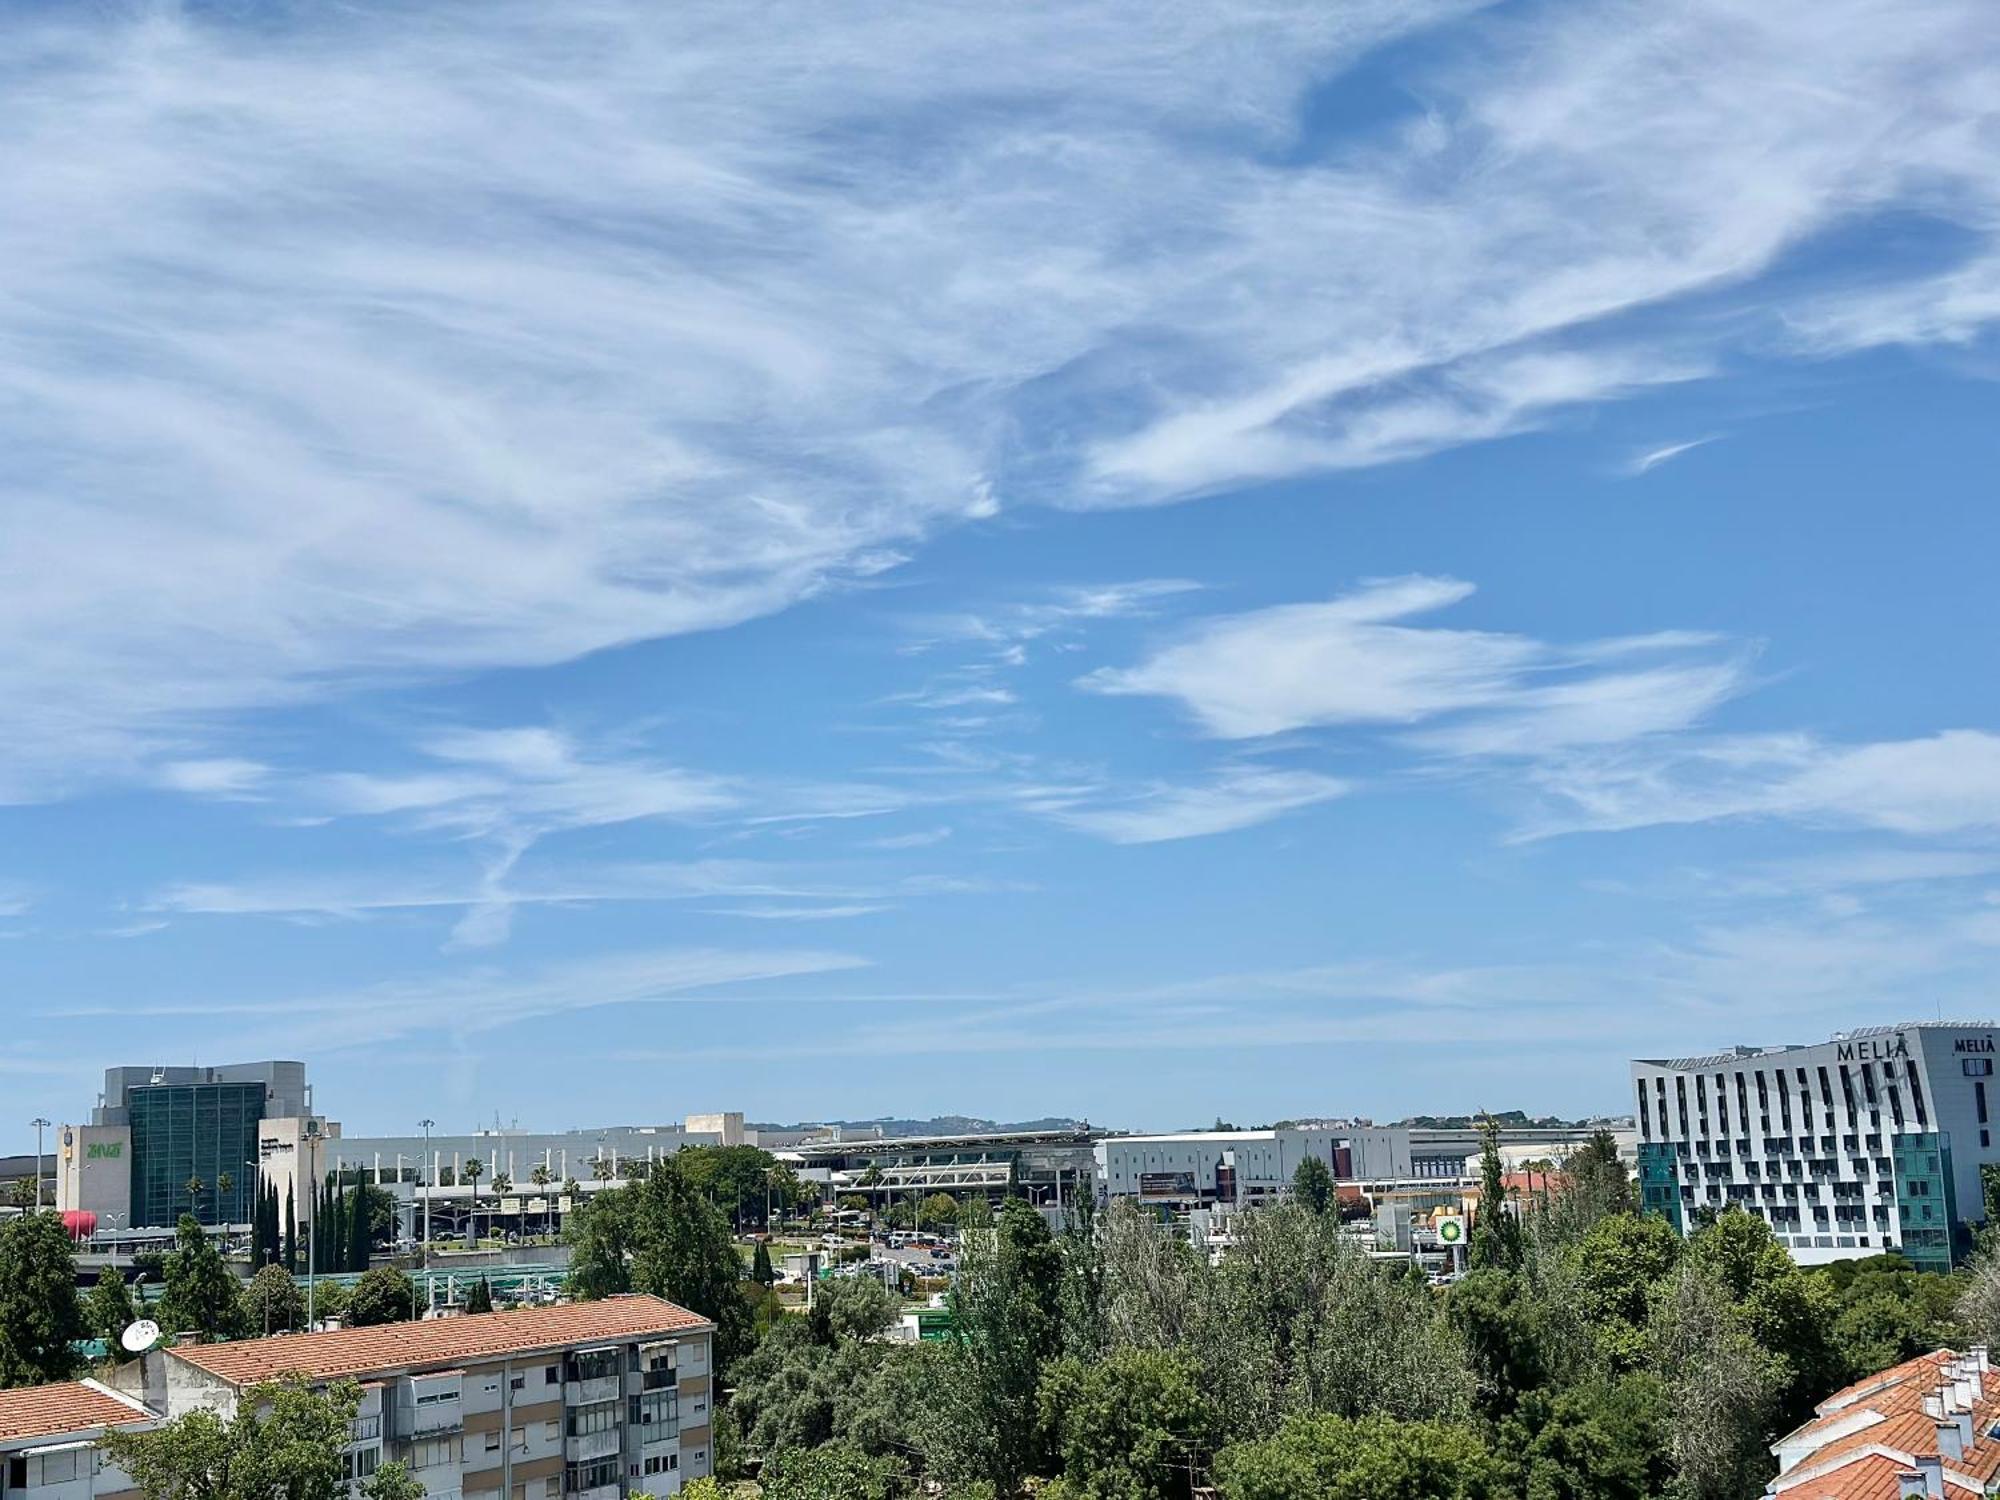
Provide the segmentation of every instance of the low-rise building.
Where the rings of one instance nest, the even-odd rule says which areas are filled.
[[[1846,1387],[1818,1404],[1812,1418],[1771,1446],[1781,1470],[1765,1493],[1802,1500],[1983,1500],[2000,1486],[2000,1385],[1993,1380],[1985,1346],[1975,1346],[1963,1356],[1946,1349],[1909,1360]]]
[[[155,1418],[140,1401],[89,1380],[0,1391],[0,1500],[140,1500],[130,1479],[105,1459],[96,1445],[107,1431],[143,1429],[155,1425]]]
[[[1301,1163],[1310,1157],[1324,1163],[1337,1182],[1407,1182],[1413,1176],[1409,1132],[1399,1127],[1355,1126],[1345,1127],[1205,1131],[1108,1137],[1095,1143],[1095,1168],[1103,1198],[1129,1197],[1167,1207],[1249,1206],[1283,1195]]]
[[[391,1459],[403,1461],[433,1500],[613,1500],[640,1491],[663,1497],[713,1470],[711,1322],[655,1296],[635,1296],[363,1328],[164,1349],[127,1368],[120,1378],[137,1386],[147,1406],[172,1418],[201,1407],[232,1414],[246,1390],[292,1374],[320,1384],[349,1379],[363,1395],[346,1454],[349,1476],[358,1481]]]

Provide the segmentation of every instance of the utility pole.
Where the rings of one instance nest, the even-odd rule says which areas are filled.
[[[424,1162],[420,1172],[420,1185],[423,1189],[421,1234],[422,1240],[420,1263],[424,1269],[428,1269],[429,1213],[432,1178],[435,1174],[430,1142],[430,1133],[435,1124],[434,1119],[426,1118],[418,1122],[424,1131],[425,1145]]]
[[[43,1158],[44,1150],[43,1131],[52,1124],[48,1119],[39,1116],[31,1122],[37,1133],[35,1207],[38,1213],[43,1205]]]

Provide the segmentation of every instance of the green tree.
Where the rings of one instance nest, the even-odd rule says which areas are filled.
[[[54,1212],[28,1212],[0,1223],[0,1388],[39,1384],[71,1378],[81,1364],[72,1345],[90,1335],[76,1290],[72,1241]]]
[[[761,1239],[755,1246],[751,1274],[751,1279],[766,1287],[774,1285],[777,1279],[776,1271],[772,1261],[768,1244]]]
[[[1062,1326],[1060,1303],[1061,1259],[1045,1219],[1023,1200],[1004,1201],[991,1229],[974,1226],[965,1230],[960,1274],[948,1294],[954,1332],[938,1357],[936,1397],[917,1414],[920,1440],[932,1469],[951,1481],[985,1480],[1006,1492],[1044,1460],[1043,1433],[1036,1420],[1036,1396],[1042,1365],[1059,1354]]]
[[[219,1250],[193,1214],[183,1214],[177,1227],[175,1247],[167,1256],[164,1271],[164,1291],[160,1302],[159,1321],[172,1334],[193,1334],[198,1342],[206,1343],[238,1338],[245,1332],[244,1313],[238,1280],[226,1265]]]
[[[766,1459],[786,1448],[812,1448],[838,1439],[874,1456],[908,1449],[907,1416],[926,1396],[909,1374],[919,1358],[916,1350],[877,1341],[863,1300],[843,1295],[859,1281],[829,1282],[821,1297],[853,1304],[823,1320],[787,1315],[732,1369],[733,1394],[716,1431],[740,1434],[747,1454]]]
[[[1665,1388],[1668,1410],[1669,1449],[1677,1476],[1678,1494],[1688,1500],[1724,1500],[1758,1492],[1768,1470],[1766,1441],[1789,1368],[1760,1347],[1742,1326],[1730,1288],[1712,1271],[1689,1258],[1656,1291],[1649,1333],[1652,1366]]]
[[[124,1363],[132,1357],[124,1348],[121,1341],[122,1332],[139,1317],[131,1291],[121,1273],[107,1265],[101,1271],[98,1280],[84,1300],[83,1308],[85,1323],[90,1335],[106,1344],[109,1357],[114,1363]]]
[[[1568,1253],[1568,1270],[1575,1288],[1577,1305],[1607,1366],[1615,1373],[1638,1368],[1646,1354],[1650,1294],[1678,1262],[1684,1244],[1671,1225],[1661,1217],[1628,1215],[1609,1216],[1594,1226]]]
[[[1497,1500],[1506,1493],[1504,1467],[1477,1434],[1467,1428],[1430,1422],[1405,1423],[1379,1416],[1354,1419],[1322,1415],[1289,1417],[1272,1437],[1229,1445],[1216,1456],[1215,1477],[1224,1500],[1400,1500]]]
[[[1954,1314],[1961,1283],[1950,1277],[1917,1270],[1905,1257],[1894,1252],[1858,1260],[1837,1262],[1815,1273],[1830,1295],[1834,1310],[1832,1337],[1845,1379],[1857,1378],[1942,1346],[1961,1342],[1962,1333]]]
[[[491,1313],[495,1308],[490,1282],[483,1275],[468,1294],[463,1310],[467,1314]]]
[[[958,1202],[948,1194],[936,1193],[923,1199],[919,1207],[917,1216],[919,1228],[948,1228],[956,1224],[958,1216]]]
[[[295,1331],[303,1325],[306,1311],[304,1296],[290,1272],[280,1265],[273,1264],[261,1268],[252,1276],[243,1291],[244,1312],[243,1321],[247,1332],[258,1336]]]
[[[758,1478],[763,1500],[891,1500],[902,1492],[906,1466],[898,1456],[871,1456],[850,1443],[836,1442],[812,1449],[789,1448],[779,1451],[768,1460]]]
[[[1564,1160],[1562,1170],[1569,1192],[1587,1200],[1596,1216],[1637,1212],[1639,1207],[1631,1173],[1620,1156],[1616,1141],[1609,1130],[1600,1129],[1592,1134],[1584,1146]]]
[[[726,1221],[678,1170],[682,1153],[665,1161],[644,1182],[595,1193],[567,1230],[574,1248],[569,1284],[572,1294],[588,1300],[629,1290],[663,1296],[716,1322],[716,1360],[724,1370],[750,1345],[751,1312],[743,1291],[743,1269]]]
[[[1314,1213],[1325,1213],[1333,1204],[1335,1197],[1335,1186],[1332,1174],[1326,1163],[1318,1158],[1309,1156],[1300,1162],[1292,1177],[1291,1192],[1297,1201]]]
[[[1524,1253],[1519,1219],[1508,1211],[1508,1199],[1499,1147],[1499,1126],[1488,1114],[1482,1121],[1481,1186],[1477,1217],[1468,1252],[1468,1262],[1473,1267],[1519,1268]]]
[[[346,1269],[353,1271],[366,1271],[369,1267],[373,1242],[368,1187],[358,1183],[349,1195],[345,1217],[346,1243],[345,1255]]]
[[[413,1282],[401,1270],[391,1267],[378,1267],[363,1274],[355,1284],[349,1297],[346,1318],[350,1326],[377,1326],[410,1320],[416,1312],[417,1295]]]
[[[1484,1267],[1473,1270],[1451,1288],[1446,1302],[1452,1325],[1464,1340],[1479,1382],[1481,1405],[1496,1420],[1512,1411],[1524,1395],[1542,1388],[1550,1376],[1544,1348],[1541,1305],[1525,1275]]]
[[[1815,1401],[1839,1385],[1846,1373],[1833,1340],[1834,1300],[1825,1282],[1801,1269],[1777,1242],[1767,1222],[1733,1204],[1688,1239],[1684,1257],[1693,1268],[1714,1278],[1733,1302],[1736,1322],[1760,1348],[1782,1363],[1774,1371],[1779,1385],[1778,1418],[1789,1424],[1805,1419]]]
[[[1038,1395],[1040,1415],[1065,1478],[1078,1496],[1091,1500],[1188,1500],[1197,1474],[1203,1471],[1214,1440],[1214,1411],[1199,1387],[1199,1368],[1174,1352],[1123,1348],[1094,1363],[1067,1356],[1044,1368]]]
[[[427,1490],[423,1482],[412,1475],[402,1460],[390,1460],[381,1464],[373,1475],[362,1481],[359,1488],[363,1500],[424,1500]]]
[[[1559,1391],[1531,1393],[1504,1429],[1502,1446],[1520,1453],[1520,1475],[1516,1488],[1523,1500],[1651,1500],[1671,1492],[1674,1473],[1669,1451],[1669,1415],[1666,1392],[1650,1373],[1634,1373],[1609,1382],[1600,1380]]]
[[[317,1392],[303,1380],[289,1380],[252,1388],[239,1399],[231,1418],[201,1407],[145,1432],[112,1431],[100,1443],[109,1460],[129,1476],[146,1500],[341,1500],[346,1490],[342,1458],[359,1395],[352,1383]],[[407,1495],[382,1500],[410,1500]]]

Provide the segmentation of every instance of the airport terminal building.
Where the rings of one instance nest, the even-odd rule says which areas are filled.
[[[1924,1269],[1947,1270],[1971,1223],[1985,1218],[1979,1168],[2000,1158],[1995,1142],[1994,1066],[2000,1035],[1993,1022],[1918,1022],[1839,1033],[1821,1044],[1742,1048],[1705,1056],[1635,1061],[1632,1065],[1642,1203],[1686,1232],[1702,1213],[1735,1204],[1765,1219],[1796,1260],[1813,1265],[1897,1249]]]

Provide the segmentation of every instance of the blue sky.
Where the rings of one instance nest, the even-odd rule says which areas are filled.
[[[0,518],[0,1087],[10,1119],[76,1117],[107,1063],[299,1056],[350,1131],[507,1117],[550,1128],[741,1107],[756,1117],[1064,1113],[1124,1126],[1472,1108],[1617,1109],[1630,1055],[1815,1038],[1846,1024],[2000,1010],[2000,732],[1994,690],[2000,346],[2000,27],[1989,4],[1243,5],[724,7],[477,5],[14,7],[0,54]]]

